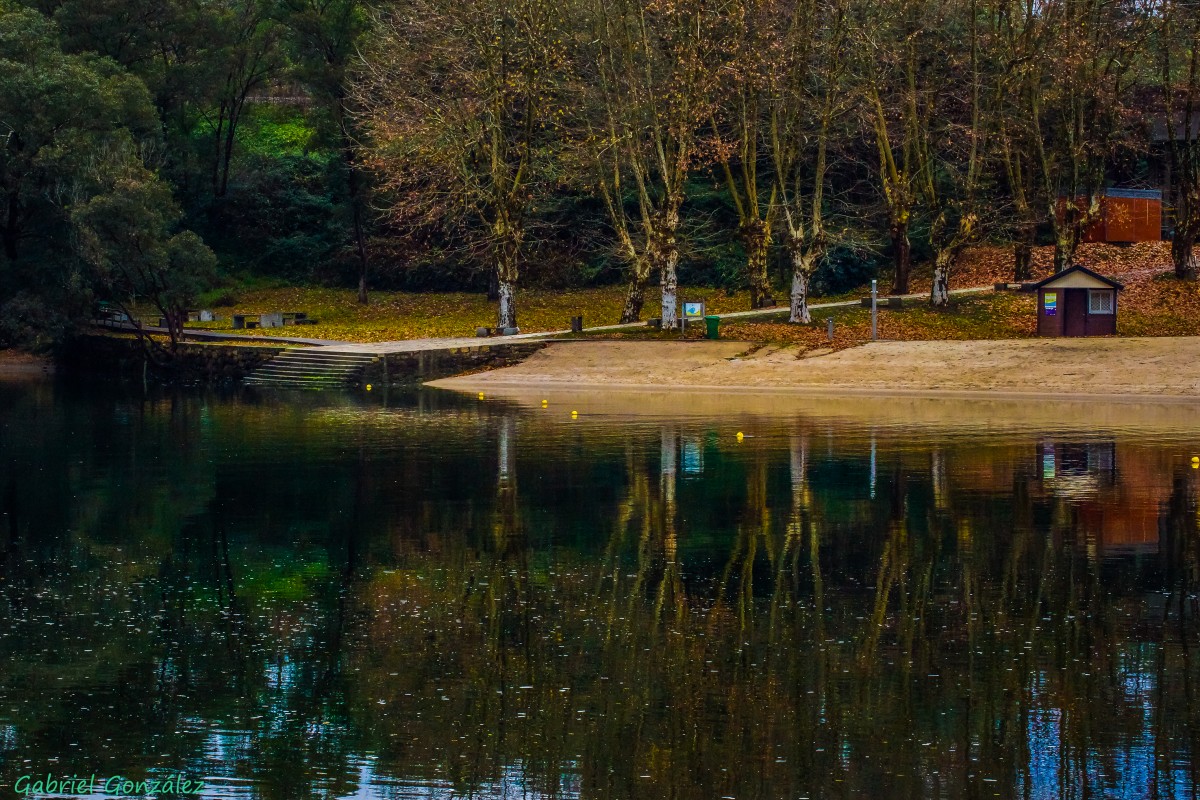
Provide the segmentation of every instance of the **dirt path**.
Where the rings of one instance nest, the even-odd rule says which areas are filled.
[[[935,341],[879,342],[824,355],[803,352],[793,347],[755,347],[740,342],[566,342],[553,344],[516,366],[490,372],[436,381],[435,386],[474,392],[489,387],[719,387],[727,389],[883,394],[1078,396],[1163,396],[1200,399],[1200,337],[1155,338],[1038,339],[995,341]]]

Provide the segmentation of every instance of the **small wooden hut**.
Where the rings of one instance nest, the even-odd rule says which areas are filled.
[[[1091,336],[1116,334],[1117,294],[1123,287],[1120,283],[1079,265],[1075,265],[1034,285],[1038,298],[1038,336]]]

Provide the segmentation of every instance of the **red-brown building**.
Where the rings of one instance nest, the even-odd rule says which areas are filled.
[[[1158,190],[1143,190],[1108,188],[1100,199],[1100,215],[1084,231],[1082,242],[1108,242],[1127,243],[1162,240],[1162,192]],[[1058,214],[1062,215],[1069,199],[1060,197],[1058,204]],[[1088,202],[1086,198],[1076,198],[1076,206],[1081,210],[1086,209]]]
[[[1117,293],[1124,287],[1119,283],[1077,264],[1034,285],[1038,298],[1038,336],[1083,336],[1112,335],[1116,333]]]

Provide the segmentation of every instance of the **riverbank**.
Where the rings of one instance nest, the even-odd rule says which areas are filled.
[[[653,389],[674,388],[884,395],[998,396],[1038,398],[1078,396],[1200,399],[1200,337],[1149,337],[1139,338],[1041,339],[990,341],[880,341],[835,352],[786,344],[762,346],[743,342],[573,342],[552,344],[518,365],[494,371],[436,381],[430,385],[464,391],[528,387],[611,389]]]
[[[11,381],[32,378],[38,378],[54,373],[54,363],[46,358],[12,349],[0,349],[0,380]]]

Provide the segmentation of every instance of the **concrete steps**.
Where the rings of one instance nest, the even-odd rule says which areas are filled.
[[[344,388],[358,385],[366,367],[378,360],[379,356],[369,353],[330,352],[320,348],[293,348],[284,351],[250,374],[245,381],[246,385],[289,388],[326,389]]]

